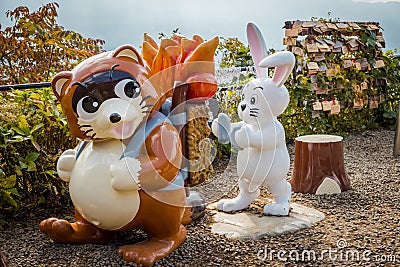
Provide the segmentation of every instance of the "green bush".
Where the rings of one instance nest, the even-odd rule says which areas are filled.
[[[67,184],[58,179],[55,167],[56,161],[62,151],[75,145],[76,141],[69,133],[66,120],[56,105],[55,98],[50,88],[35,91],[31,90],[7,92],[0,96],[0,226],[4,221],[4,214],[14,210],[21,206],[36,205],[40,203],[54,202],[60,199],[67,191]]]
[[[381,126],[390,127],[394,127],[397,116],[397,106],[400,99],[400,76],[399,61],[395,59],[393,51],[388,51],[381,56],[385,63],[384,68],[374,69],[366,73],[359,71],[355,68],[351,68],[344,70],[322,82],[329,82],[334,85],[333,88],[339,88],[338,84],[343,84],[343,89],[335,89],[325,96],[317,96],[310,88],[311,84],[310,77],[298,75],[294,81],[292,76],[286,84],[291,96],[291,101],[285,113],[279,118],[285,128],[288,139],[292,139],[298,136],[308,134],[336,134],[344,136],[351,132],[358,131],[363,131]],[[368,96],[379,95],[384,96],[385,100],[381,103],[377,109],[372,109],[367,105],[360,109],[353,108],[353,99],[357,96],[352,87],[354,83],[366,80],[371,84],[373,79],[384,79],[388,82],[386,87],[369,86],[363,93],[362,97],[364,101],[368,101]],[[327,112],[320,112],[318,117],[312,118],[312,100],[324,98],[336,97],[342,104],[342,108],[339,114],[331,115]],[[304,100],[308,103],[305,106],[301,104]]]
[[[290,102],[288,107],[282,115],[278,118],[284,127],[286,132],[286,137],[289,142],[299,136],[309,134],[335,134],[343,136],[356,131],[363,131],[381,126],[394,128],[396,123],[398,105],[400,98],[400,77],[399,60],[394,57],[394,52],[389,50],[379,57],[384,60],[385,66],[378,69],[373,69],[366,74],[354,68],[350,68],[346,70],[342,70],[334,76],[326,78],[326,76],[318,74],[318,78],[321,86],[327,82],[335,85],[341,83],[344,89],[338,90],[332,90],[328,95],[322,96],[318,96],[311,88],[311,82],[310,77],[301,73],[294,78],[292,74],[285,84],[290,94]],[[240,74],[239,77],[233,77],[232,82],[219,85],[219,90],[216,95],[216,98],[219,102],[221,112],[224,112],[230,116],[233,121],[237,121],[237,107],[240,100],[241,91],[244,84],[253,77]],[[384,95],[385,100],[381,103],[377,109],[371,109],[366,105],[360,109],[354,109],[353,104],[353,100],[356,96],[352,86],[355,81],[363,81],[364,79],[368,80],[370,85],[374,79],[385,79],[388,85],[384,87],[376,87],[372,86],[365,90],[363,97],[366,101],[370,95]],[[313,100],[324,98],[336,97],[343,105],[339,114],[331,115],[327,112],[320,112],[318,117],[312,117],[312,106]],[[343,61],[343,58],[337,58],[338,62]],[[306,105],[302,104],[305,100]],[[243,63],[238,65],[242,67]]]

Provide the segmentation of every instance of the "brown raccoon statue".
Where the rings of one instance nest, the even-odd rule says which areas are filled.
[[[186,240],[186,231],[182,223],[185,210],[186,195],[180,168],[182,154],[179,134],[175,127],[158,112],[162,103],[160,92],[148,82],[148,69],[136,49],[129,45],[124,45],[114,51],[102,53],[87,59],[72,70],[59,73],[52,79],[52,88],[60,102],[67,119],[71,132],[82,141],[75,149],[66,150],[57,161],[57,171],[62,180],[69,182],[70,193],[75,209],[75,222],[71,223],[62,219],[50,218],[40,222],[40,230],[56,242],[65,243],[102,243],[112,241],[115,232],[127,231],[140,228],[147,232],[148,238],[144,241],[136,244],[121,246],[117,252],[126,260],[147,266],[168,255]],[[138,135],[137,141],[127,144],[126,140],[134,139]],[[126,152],[126,146],[131,146],[134,151]]]

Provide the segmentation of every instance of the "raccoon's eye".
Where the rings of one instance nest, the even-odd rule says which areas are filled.
[[[140,94],[140,86],[135,80],[129,79],[125,79],[121,81],[115,86],[115,92],[117,96],[123,99],[129,98],[130,99],[138,97]]]
[[[84,111],[89,113],[93,113],[97,111],[100,105],[99,104],[98,100],[96,98],[89,96],[82,99],[82,107]]]
[[[80,99],[77,105],[76,109],[78,117],[84,119],[90,119],[95,115],[94,113],[98,110],[100,106],[100,102],[94,97],[90,96],[83,97],[85,98]]]
[[[140,93],[140,87],[136,82],[132,81],[129,82],[124,85],[124,89],[125,95],[131,98],[133,98],[137,97]]]
[[[257,104],[258,98],[258,96],[256,95],[252,95],[250,100],[250,104],[254,105]]]

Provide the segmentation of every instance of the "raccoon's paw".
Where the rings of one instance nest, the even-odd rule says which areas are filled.
[[[111,183],[112,187],[116,190],[122,191],[133,190],[138,190],[142,187],[140,186],[139,173],[140,169],[141,171],[140,161],[135,158],[126,157],[111,165],[110,168],[112,178]]]

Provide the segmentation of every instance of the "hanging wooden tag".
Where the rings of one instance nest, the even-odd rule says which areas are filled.
[[[317,73],[317,72],[319,69],[319,67],[317,63],[315,62],[308,62],[307,65],[307,69],[308,67],[309,74],[316,73]]]
[[[357,98],[353,100],[353,108],[356,109],[360,109],[364,106],[364,102],[362,98]]]
[[[342,52],[343,54],[347,54],[349,51],[347,46],[345,44],[342,48]]]
[[[337,100],[333,100],[333,103],[331,107],[330,114],[332,115],[336,114],[339,114],[341,109],[340,104],[341,103]]]
[[[314,43],[311,43],[307,44],[307,51],[310,53],[315,53],[319,52],[317,45]]]
[[[327,45],[329,44],[323,43],[318,43],[317,46],[320,52],[330,52],[331,50],[329,46]]]
[[[330,111],[333,103],[331,102],[333,101],[329,101],[325,100],[322,102],[322,107],[323,111]]]
[[[286,37],[283,39],[283,44],[286,45],[291,46],[295,46],[296,44],[296,38]]]
[[[298,35],[298,30],[297,28],[295,29],[285,29],[285,36],[288,37],[297,37]]]
[[[360,84],[361,88],[361,90],[367,90],[368,88],[368,83],[364,81],[365,82],[363,82]]]
[[[375,99],[375,97],[371,97],[369,100],[369,108],[371,109],[375,109],[379,107],[379,99]]]
[[[333,70],[335,69],[330,69],[332,68],[326,70],[326,75],[329,77],[334,76],[335,71]]]
[[[337,49],[342,47],[343,45],[343,43],[339,41],[336,41],[335,45],[334,43],[334,49]]]
[[[368,60],[366,58],[362,58],[360,61],[361,67],[363,69],[367,69],[369,65]]]
[[[386,45],[385,40],[382,35],[378,35],[376,39],[379,44],[380,42],[380,44],[384,49]]]
[[[315,61],[318,61],[316,62],[320,61],[324,61],[325,59],[325,53],[316,53],[314,57]]]
[[[292,51],[295,55],[301,56],[304,56],[304,52],[302,48],[298,47],[294,47],[293,46]]]
[[[343,61],[344,67],[344,68],[348,68],[352,66],[353,66],[353,64],[351,60],[348,59]]]
[[[337,30],[337,28],[335,24],[331,23],[326,23],[327,27],[330,29]]]
[[[322,106],[321,101],[320,103],[317,99],[317,101],[313,103],[313,110],[315,111],[319,111],[323,109]]]
[[[377,60],[374,65],[374,68],[381,68],[385,66],[384,61],[382,60]]]

